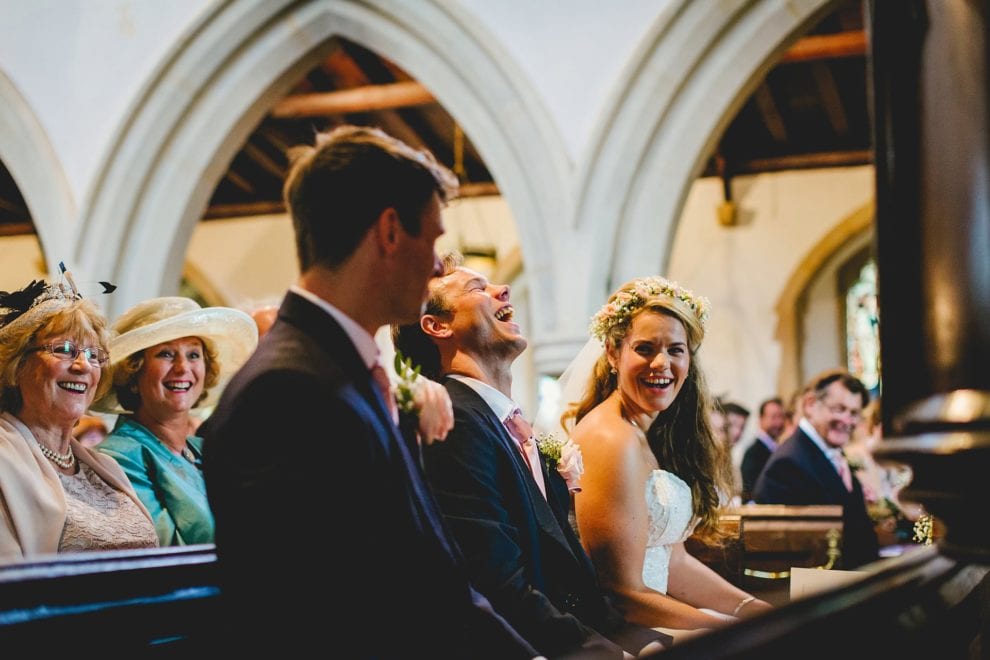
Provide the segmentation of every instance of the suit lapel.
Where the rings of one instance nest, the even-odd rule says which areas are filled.
[[[448,553],[455,555],[455,551],[449,542],[439,511],[423,478],[420,465],[413,457],[399,430],[394,423],[370,372],[347,333],[329,314],[301,296],[289,291],[279,312],[279,319],[295,326],[310,338],[311,344],[322,348],[328,355],[331,361],[338,365],[347,379],[372,410],[383,432],[378,438],[388,456],[398,455],[409,476],[409,484],[422,515]]]
[[[504,453],[508,454],[516,478],[527,497],[532,511],[541,529],[564,547],[569,553],[573,553],[554,512],[538,487],[514,440],[510,435],[502,422],[494,413],[489,406],[474,390],[455,379],[446,378],[444,383],[455,406],[464,408],[484,420],[490,428],[493,439]],[[547,469],[541,454],[540,461],[548,491],[548,497],[552,497]]]
[[[819,478],[829,493],[840,500],[847,498],[849,494],[834,465],[821,449],[804,431],[800,430],[800,438],[806,447],[809,460],[809,466],[814,474]]]

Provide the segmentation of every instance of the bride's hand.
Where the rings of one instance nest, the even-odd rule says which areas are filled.
[[[451,401],[445,388],[438,383],[421,377],[416,382],[413,398],[419,421],[418,429],[420,438],[423,443],[428,445],[439,440],[444,440],[453,426],[453,414]]]

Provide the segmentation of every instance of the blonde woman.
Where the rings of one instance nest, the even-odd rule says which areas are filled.
[[[592,322],[593,341],[566,376],[564,401],[575,401],[562,420],[566,428],[575,423],[570,435],[583,451],[586,470],[576,504],[580,535],[606,587],[614,592],[627,619],[643,625],[684,630],[719,627],[769,609],[770,605],[738,589],[686,552],[683,541],[696,530],[702,537],[717,538],[720,495],[730,483],[724,445],[717,441],[709,422],[712,403],[697,359],[709,303],[662,277],[635,279],[614,292]],[[581,377],[581,362],[591,364],[591,376]],[[581,397],[569,398],[567,389],[582,389]],[[583,382],[584,388],[571,386]]]

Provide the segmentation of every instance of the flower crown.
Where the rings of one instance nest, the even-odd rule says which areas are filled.
[[[636,310],[646,305],[649,300],[661,296],[667,296],[687,306],[694,314],[703,328],[709,314],[711,304],[707,298],[699,296],[671,281],[659,276],[651,276],[634,280],[631,285],[618,291],[592,318],[589,330],[592,335],[604,343],[613,328],[628,322]]]

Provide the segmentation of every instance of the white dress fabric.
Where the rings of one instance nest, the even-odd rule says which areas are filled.
[[[697,523],[693,512],[691,489],[683,480],[673,473],[658,469],[653,471],[647,480],[645,494],[649,518],[649,532],[643,567],[643,581],[646,586],[666,595],[668,583],[671,546],[683,542],[691,535]]]

